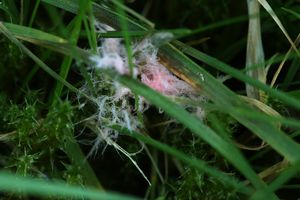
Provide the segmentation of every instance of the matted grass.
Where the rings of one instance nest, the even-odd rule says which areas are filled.
[[[245,53],[246,45],[228,58],[228,63],[220,61],[216,48],[208,46],[219,40],[218,49],[226,50],[244,44],[237,41],[229,46],[226,40],[233,41],[236,34],[215,34],[222,28],[238,27],[241,31],[248,20],[257,19],[258,15],[248,16],[244,13],[231,17],[225,9],[231,9],[228,2],[213,8],[208,1],[203,1],[203,8],[211,9],[211,13],[204,14],[202,24],[210,17],[219,16],[218,9],[222,9],[227,18],[194,27],[175,27],[164,25],[168,19],[155,20],[160,28],[155,28],[150,19],[155,17],[156,1],[142,5],[144,12],[139,13],[140,2],[125,4],[121,1],[62,0],[20,1],[3,0],[0,5],[1,13],[0,30],[3,39],[0,44],[6,50],[2,52],[1,110],[0,139],[2,144],[0,186],[4,198],[30,199],[33,195],[45,198],[135,199],[141,198],[150,199],[291,199],[300,196],[294,188],[299,187],[298,172],[300,159],[298,138],[300,123],[298,118],[300,107],[298,74],[299,70],[299,50],[291,38],[299,34],[292,24],[299,21],[299,6],[293,7],[296,1],[278,2],[284,8],[280,11],[270,8],[274,6],[266,1],[259,1],[267,11],[261,9],[262,33],[256,31],[253,36],[265,40],[264,34],[274,28],[274,37],[281,37],[277,42],[286,46],[277,56],[276,45],[265,43],[264,48],[266,61],[259,63],[248,54],[248,62],[254,65],[245,67],[246,59],[241,59],[241,54]],[[158,51],[157,58],[167,69],[193,87],[202,100],[186,95],[176,96],[166,96],[152,89],[133,76],[138,57],[134,44],[139,44],[148,39]],[[91,58],[101,51],[101,40],[107,38],[122,38],[124,42],[124,56],[129,68],[129,74],[119,74],[112,69],[95,69]],[[132,94],[116,100],[114,94],[120,85],[129,89]],[[249,70],[256,70],[261,67],[267,75],[265,82],[257,76],[248,75]],[[114,29],[103,33],[96,29],[99,22],[108,25]],[[261,96],[257,97],[245,92],[246,85],[255,89]],[[195,46],[202,34],[211,34],[213,42],[203,40]],[[177,7],[181,1],[176,1],[173,6],[193,18],[193,9],[189,12]],[[169,19],[184,20],[176,13],[168,12]],[[274,69],[283,59],[287,69]],[[205,114],[200,119],[194,109],[202,109]],[[173,37],[158,38],[166,32]],[[140,109],[145,104],[151,107],[146,110]],[[190,1],[186,6],[199,6]],[[294,49],[284,57],[289,48]],[[275,75],[277,80],[269,85]],[[247,38],[247,31],[240,40]],[[292,187],[293,194],[286,193]],[[243,67],[233,67],[237,63]],[[149,5],[153,11],[147,11]]]

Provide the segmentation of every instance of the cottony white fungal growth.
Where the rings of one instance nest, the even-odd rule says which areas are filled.
[[[121,46],[121,40],[119,39],[109,39],[111,38],[103,40],[102,45],[102,46],[98,48],[98,55],[93,56],[89,59],[95,63],[95,67],[97,68],[101,68],[105,69],[110,68],[115,69],[118,73],[123,74],[128,74],[129,72],[129,68],[127,65],[127,60],[123,53],[123,46]]]
[[[197,97],[196,91],[188,84],[174,75],[164,66],[159,62],[158,53],[158,48],[153,44],[158,41],[169,40],[173,37],[173,33],[156,33],[150,38],[146,38],[141,41],[132,43],[134,71],[134,76],[135,78],[139,77],[141,82],[164,95],[179,97],[183,96],[193,98]],[[132,92],[127,88],[114,81],[110,82],[108,81],[107,85],[110,87],[109,97],[103,94],[98,97],[99,101],[99,123],[101,123],[101,118],[109,118],[109,121],[114,123],[121,124],[130,129],[134,129],[139,126],[136,124],[132,124],[131,120],[137,121],[134,116],[134,112],[136,112],[129,103],[130,98],[133,98]],[[129,75],[129,71],[128,60],[124,45],[122,43],[122,39],[116,38],[108,38],[104,39],[101,39],[97,55],[92,56],[90,60],[94,62],[94,68],[113,69],[120,74],[124,75],[125,74]],[[99,32],[111,31],[115,30],[112,27],[96,22],[96,27]],[[146,101],[142,97],[138,100],[141,105],[147,105],[139,108],[140,111],[148,107]],[[197,107],[195,115],[203,117],[203,110]],[[115,134],[110,131],[107,131],[108,133]]]
[[[108,69],[110,68],[115,70],[119,73],[123,75],[125,74],[129,74],[129,68],[128,61],[124,45],[121,44],[122,40],[117,38],[109,38],[105,39],[102,39],[101,45],[98,49],[98,55],[95,55],[90,58],[91,61],[95,63],[95,67],[98,68]],[[111,30],[109,31],[114,30],[114,29],[106,25],[105,25],[99,23],[98,22],[96,27],[100,28],[99,32],[100,31],[107,31],[102,29],[104,29]],[[134,68],[133,75],[135,77],[137,76],[138,72],[136,68]]]
[[[108,78],[104,74],[90,73],[94,77],[92,81],[96,90],[97,107],[96,122],[99,134],[96,139],[92,151],[97,151],[100,141],[105,141],[107,145],[112,145],[127,156],[138,169],[146,180],[148,180],[136,163],[131,158],[129,153],[125,152],[115,141],[118,137],[118,132],[108,127],[109,124],[117,124],[130,130],[137,130],[143,126],[138,119],[136,112],[143,112],[149,107],[149,103],[142,97],[138,97],[139,107],[135,109],[132,103],[132,99],[136,98],[128,88],[121,85],[117,82]],[[174,36],[170,33],[159,33],[149,38],[145,38],[144,40],[132,43],[132,48],[133,56],[132,60],[134,65],[134,78],[139,78],[141,82],[164,95],[175,97],[197,98],[197,101],[202,101],[203,98],[198,98],[196,91],[188,84],[174,75],[164,66],[159,62],[158,53],[158,49],[154,44],[160,44],[169,40]],[[122,43],[122,39],[114,38],[109,38],[105,39],[101,39],[100,44],[97,50],[97,55],[90,56],[90,60],[94,63],[92,67],[100,69],[113,69],[118,73],[124,75],[129,75],[129,69],[128,60],[125,48]],[[114,29],[104,24],[96,22],[96,27],[99,32],[109,31],[113,31]],[[195,115],[202,119],[204,115],[203,109],[195,106],[192,109]],[[88,83],[81,89],[85,92],[89,91]],[[192,108],[188,104],[186,108]]]

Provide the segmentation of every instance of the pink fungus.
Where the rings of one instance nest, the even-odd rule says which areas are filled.
[[[185,82],[181,80],[175,76],[163,66],[158,62],[155,63],[155,64],[144,66],[142,70],[141,77],[141,81],[153,89],[165,95],[170,95],[179,96],[183,94],[188,94],[193,93],[193,88]]]

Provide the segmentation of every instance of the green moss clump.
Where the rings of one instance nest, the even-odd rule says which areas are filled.
[[[215,199],[222,200],[238,200],[239,198],[237,194],[230,188],[226,186],[226,185],[215,178],[207,176],[203,173],[193,169],[188,168],[181,178],[174,183],[174,191],[176,198],[174,199],[183,200],[217,200]],[[172,197],[168,199],[173,199]]]
[[[46,178],[64,179],[68,182],[81,184],[82,180],[78,169],[72,166],[66,152],[66,143],[73,139],[73,124],[72,120],[73,116],[73,108],[68,101],[62,101],[52,106],[43,118],[41,106],[36,102],[25,101],[25,105],[19,105],[11,103],[8,103],[4,95],[0,95],[0,101],[3,106],[0,109],[0,122],[1,142],[5,145],[6,151],[2,151],[2,155],[5,159],[3,161],[3,167],[11,171],[19,174],[23,176],[32,176]]]

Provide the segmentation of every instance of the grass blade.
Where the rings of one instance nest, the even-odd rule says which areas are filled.
[[[286,30],[277,16],[269,4],[266,0],[258,0],[259,2],[271,16],[274,20],[285,36],[299,57],[300,57],[300,53],[297,48],[296,46],[290,37]]]
[[[109,8],[109,5],[105,4],[105,2],[101,2],[103,3],[102,5],[94,3],[92,4],[94,16],[97,17],[95,18],[103,23],[104,23],[108,24],[114,28],[119,29],[121,28],[121,25],[119,19],[125,17],[121,15]],[[77,14],[79,10],[78,1],[66,0],[41,0],[44,2],[57,7],[75,14]],[[127,17],[126,18],[126,22],[127,20],[129,30],[147,30],[147,26],[143,26],[131,19]]]
[[[12,34],[17,36],[17,38],[25,40],[31,42],[37,41],[37,40],[45,42],[62,43],[67,43],[67,40],[64,39],[60,37],[35,29],[27,27],[14,24],[10,23],[2,23]]]
[[[290,55],[290,54],[293,49],[292,46],[285,55],[283,59],[275,73],[270,84],[271,87],[273,87],[283,67],[283,66]],[[295,45],[298,46],[300,41],[300,35],[299,33],[295,41]],[[291,68],[290,70],[292,70]]]
[[[290,9],[284,8],[282,8],[283,10],[293,15],[299,19],[300,19],[300,14]]]
[[[44,197],[51,197],[59,195],[59,196],[67,198],[86,198],[104,200],[134,200],[138,199],[138,198],[121,195],[114,193],[105,192],[101,192],[95,189],[85,189],[81,187],[75,186],[66,185],[65,183],[61,182],[53,182],[42,180],[30,178],[21,177],[2,172],[0,174],[0,191],[9,192],[13,192],[24,193]]]
[[[264,63],[264,52],[262,42],[261,34],[260,13],[260,4],[256,1],[251,0],[247,0],[249,20],[248,37],[247,41],[246,64],[246,68],[248,68],[247,73],[249,76],[263,83],[266,83],[266,73]],[[246,88],[247,96],[255,99],[262,100],[264,95],[256,88],[246,83]],[[251,67],[256,66],[254,69]],[[250,17],[254,15],[256,17]]]

